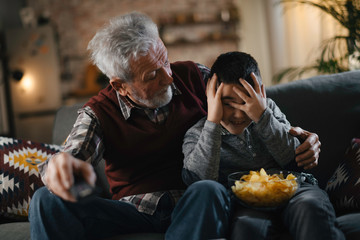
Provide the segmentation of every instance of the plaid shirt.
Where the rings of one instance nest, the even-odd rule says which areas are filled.
[[[97,165],[102,159],[105,148],[103,141],[103,133],[98,119],[92,109],[88,106],[78,111],[79,115],[74,125],[72,130],[63,146],[62,152],[67,152],[73,155],[74,157],[85,160],[93,165]],[[151,121],[157,124],[163,124],[169,113],[168,105],[157,109],[149,109],[137,107],[127,98],[117,93],[120,109],[125,119],[128,119],[133,111],[139,111],[144,113],[149,119]],[[155,212],[158,202],[165,192],[157,192],[141,194],[124,197],[118,200],[127,202],[135,206],[139,212],[147,213],[152,215]],[[174,206],[185,190],[170,190],[168,194],[173,198]],[[209,70],[205,65],[197,64],[205,82],[206,82],[210,74]],[[47,163],[51,158],[38,166],[40,173],[45,184],[44,177],[46,171]],[[182,94],[173,82],[171,86],[174,95]]]

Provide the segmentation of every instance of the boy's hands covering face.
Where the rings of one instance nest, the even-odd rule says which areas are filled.
[[[219,87],[216,90],[217,80],[217,76],[218,75],[214,74],[207,84],[206,93],[207,94],[208,112],[207,120],[215,123],[219,124],[222,119],[223,115],[223,110],[221,96],[222,95],[223,83],[221,83]]]
[[[256,79],[255,73],[251,73],[251,76],[254,82],[254,85],[255,89],[246,81],[243,79],[239,79],[240,82],[249,94],[249,95],[246,94],[239,89],[240,88],[234,87],[233,89],[236,94],[243,99],[244,103],[245,104],[231,103],[233,107],[241,110],[247,114],[250,119],[256,122],[260,121],[259,120],[266,108],[266,94],[264,84],[260,87],[259,83]]]

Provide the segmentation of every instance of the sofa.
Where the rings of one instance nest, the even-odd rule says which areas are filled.
[[[319,186],[328,192],[339,219],[348,216],[352,217],[352,226],[341,226],[346,234],[347,239],[360,239],[360,189],[356,184],[360,177],[360,122],[360,71],[351,71],[337,74],[317,76],[288,83],[271,86],[267,88],[267,96],[273,99],[285,114],[293,126],[299,126],[307,130],[318,134],[321,142],[321,150],[318,167],[307,171],[313,175],[319,180]],[[66,138],[77,116],[76,110],[81,107],[81,103],[75,105],[61,107],[57,112],[54,124],[52,150],[57,151],[56,146],[60,145]],[[25,218],[20,219],[2,219],[0,214],[0,239],[29,239],[29,224]],[[151,240],[164,239],[164,235],[155,233],[141,233],[118,236],[110,239],[125,239],[129,240],[142,239]],[[108,197],[108,184],[104,175],[104,163],[95,168],[98,176],[97,184],[103,189],[103,196]],[[4,190],[0,188],[0,201],[5,199]],[[0,154],[4,154],[4,146],[0,146]],[[1,177],[2,172],[0,172],[0,181],[6,179]]]

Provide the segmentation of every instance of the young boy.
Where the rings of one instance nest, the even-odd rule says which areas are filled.
[[[220,55],[217,59],[211,69],[211,78],[207,86],[208,115],[188,130],[184,138],[183,149],[184,157],[183,180],[188,185],[201,180],[215,180],[226,186],[227,182],[227,176],[231,173],[244,170],[275,169],[284,169],[295,157],[295,150],[299,143],[297,139],[289,134],[290,124],[272,99],[266,98],[265,88],[262,83],[259,69],[256,61],[248,54],[241,52],[230,52]],[[299,190],[282,210],[277,212],[257,215],[256,210],[249,209],[237,211],[233,224],[232,239],[272,239],[277,234],[276,229],[286,227],[294,239],[335,239],[344,239],[343,233],[335,227],[335,214],[332,206],[325,192],[316,186],[303,182]],[[232,209],[228,206],[223,206],[224,210]]]

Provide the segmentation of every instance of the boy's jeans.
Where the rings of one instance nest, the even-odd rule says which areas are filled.
[[[338,228],[334,210],[325,192],[316,186],[304,182],[301,187],[289,202],[284,209],[273,212],[263,212],[239,207],[235,214],[231,239],[242,239],[247,236],[253,240],[268,239],[277,239],[281,233],[288,232],[292,235],[294,239],[301,240],[340,240],[345,239],[343,232]]]

